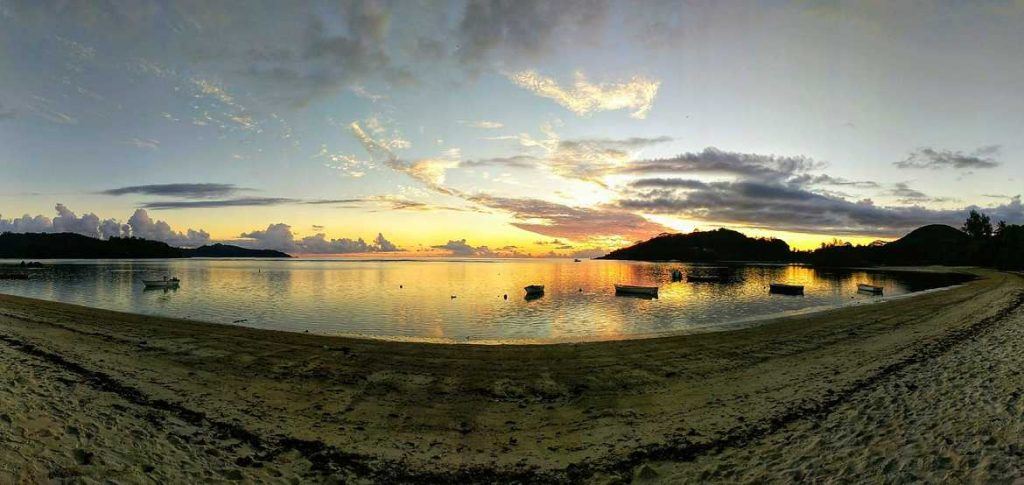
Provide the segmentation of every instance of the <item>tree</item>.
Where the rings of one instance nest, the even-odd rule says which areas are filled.
[[[1005,221],[1000,220],[996,226],[994,233],[994,236],[998,238],[1002,237],[1005,233],[1007,225]]]
[[[991,237],[993,232],[993,228],[989,216],[971,209],[970,213],[961,230],[975,239],[981,239]]]

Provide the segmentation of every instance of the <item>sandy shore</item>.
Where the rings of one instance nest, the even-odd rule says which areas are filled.
[[[845,480],[1007,480],[1024,474],[1024,276],[979,270],[982,277],[959,288],[876,304],[783,318],[764,325],[727,332],[630,341],[529,346],[484,346],[388,342],[282,333],[127,314],[0,295],[0,450],[0,483],[47,480],[144,482],[241,480],[268,481],[466,482],[471,481],[559,482]]]

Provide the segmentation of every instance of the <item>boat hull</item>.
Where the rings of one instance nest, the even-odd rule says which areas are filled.
[[[639,286],[631,285],[615,285],[616,294],[635,295],[654,297],[658,297],[658,287]]]
[[[858,284],[858,292],[865,293],[880,295],[884,292],[883,287],[865,284]]]
[[[775,283],[771,283],[769,289],[770,287],[770,293],[778,294],[793,295],[804,295],[804,287],[800,285],[794,285]]]
[[[524,291],[525,291],[527,295],[543,294],[545,289],[544,285],[532,285],[524,287]]]

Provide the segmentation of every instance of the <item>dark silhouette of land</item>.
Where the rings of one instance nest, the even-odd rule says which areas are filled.
[[[971,265],[1004,269],[1024,269],[1024,226],[1000,222],[994,226],[986,215],[973,211],[961,229],[939,224],[923,226],[892,242],[877,242],[866,245],[854,245],[836,240],[812,251],[793,251],[783,240],[772,238],[751,238],[735,231],[723,229],[685,234],[663,234],[632,246],[616,250],[599,259],[658,261],[676,260],[698,262],[719,261],[796,262],[810,263],[819,266],[860,266]]]
[[[288,254],[273,250],[257,250],[222,244],[207,245],[196,248],[182,248],[174,247],[162,242],[136,238],[122,238],[114,237],[104,240],[71,233],[2,233],[0,237],[0,258],[17,259],[109,259],[128,258],[132,259],[159,258],[222,257],[289,258]]]
[[[625,248],[618,249],[598,259],[660,261],[676,260],[697,262],[731,260],[738,261],[789,261],[793,256],[788,244],[783,240],[771,238],[750,238],[739,232],[726,229],[717,230],[702,232],[697,231],[687,234],[662,234],[651,239]]]

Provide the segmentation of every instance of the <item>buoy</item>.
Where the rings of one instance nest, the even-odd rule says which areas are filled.
[[[402,285],[400,285],[400,289],[404,288],[404,286]]]
[[[451,298],[452,299],[456,299],[456,295],[451,295],[450,299]]]
[[[503,295],[504,300],[507,300],[508,299],[508,295],[506,294]]]

